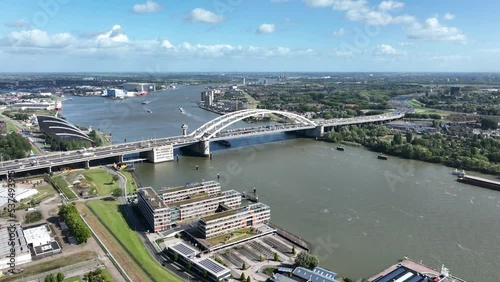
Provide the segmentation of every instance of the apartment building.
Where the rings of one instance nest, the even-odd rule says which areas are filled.
[[[170,208],[164,204],[162,199],[161,199],[153,188],[149,187],[138,189],[137,194],[137,205],[144,216],[149,225],[152,227],[154,232],[155,232],[167,229],[171,226],[170,213]]]
[[[182,189],[165,193],[164,190],[160,197],[151,187],[142,188],[138,190],[137,204],[139,208],[149,224],[155,232],[167,229],[178,222],[189,219],[193,219],[213,213],[218,209],[221,204],[231,209],[240,206],[241,202],[241,194],[233,190],[213,193],[218,189],[220,190],[220,185],[216,182],[211,182],[204,185],[195,185],[187,190],[192,194],[184,194],[187,192]],[[162,196],[166,195],[170,197],[166,204]],[[178,199],[184,199],[181,201],[172,201],[173,198]],[[203,189],[198,187],[204,187]]]
[[[205,239],[218,236],[224,234],[243,228],[250,227],[254,227],[260,224],[268,223],[270,219],[270,207],[262,203],[254,203],[256,204],[251,204],[244,207],[233,209],[203,217],[198,223],[198,227]]]
[[[203,181],[205,182],[189,184],[183,186],[171,188],[164,188],[158,192],[163,200],[164,204],[181,201],[185,200],[190,199],[193,195],[200,194],[200,196],[206,195],[210,196],[215,194],[221,191],[221,187],[219,182],[213,181]]]
[[[237,207],[241,205],[241,194],[234,190],[229,190],[218,193],[214,195],[207,195],[196,197],[191,198],[183,201],[171,203],[169,205],[172,210],[171,212],[173,220],[179,221],[196,218],[206,215],[214,213],[218,208],[222,204],[232,209]]]

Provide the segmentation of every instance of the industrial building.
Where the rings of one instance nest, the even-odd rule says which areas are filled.
[[[181,263],[185,264],[189,263],[192,267],[191,269],[196,272],[201,276],[203,276],[209,281],[220,281],[231,276],[231,270],[222,265],[208,257],[201,257],[200,252],[195,249],[184,243],[181,242],[168,246],[167,253],[172,255],[177,253],[178,259]]]
[[[221,205],[227,209],[237,208],[241,203],[241,194],[235,190],[224,191],[220,192],[220,184],[214,181],[209,181],[190,185],[162,190],[158,193],[150,187],[142,188],[138,190],[138,200],[137,205],[152,228],[155,232],[167,229],[177,222],[197,218],[214,213]]]
[[[63,119],[52,116],[41,115],[37,115],[37,121],[41,132],[46,134],[52,137],[59,142],[64,141],[87,141],[91,143],[93,142],[91,138],[81,130],[72,124],[67,121]]]
[[[229,233],[242,228],[255,227],[261,224],[268,223],[270,219],[270,207],[262,203],[255,203],[243,207],[229,210],[214,214],[201,218],[197,226],[205,239],[210,238]]]
[[[28,228],[24,228],[23,232],[26,240],[26,242],[29,247],[31,252],[34,257],[42,257],[56,253],[62,252],[58,242],[54,238],[50,229],[47,223],[45,223],[40,225],[34,226]]]
[[[130,82],[132,83],[124,83],[123,86],[123,90],[128,91],[133,91],[138,92],[142,94],[145,94],[156,91],[156,84],[152,83],[136,83]]]
[[[18,266],[32,261],[32,259],[29,248],[24,235],[23,230],[20,224],[15,224],[14,226],[10,227],[7,225],[0,227],[0,270]],[[9,244],[11,236],[14,240],[16,246],[12,247]],[[12,265],[9,263],[13,263]]]
[[[107,89],[106,92],[108,97],[114,98],[121,99],[125,98],[125,92],[121,89]]]
[[[443,266],[441,267],[441,271],[436,270],[416,261],[409,259],[405,257],[405,258],[396,264],[375,275],[368,279],[369,282],[387,282],[391,281],[404,282],[424,282],[428,281],[451,282],[465,282],[465,280],[452,276],[447,268]]]

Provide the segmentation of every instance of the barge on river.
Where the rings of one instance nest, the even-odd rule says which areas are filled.
[[[491,189],[493,190],[500,191],[500,182],[488,179],[468,175],[465,175],[458,177],[457,181],[463,183],[469,184],[485,188]]]

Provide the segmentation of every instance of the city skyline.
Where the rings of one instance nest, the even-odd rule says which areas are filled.
[[[100,71],[105,72],[122,71],[145,72],[204,72],[253,71],[260,72],[307,71],[330,72],[354,71],[451,72],[496,72],[494,65],[500,61],[494,55],[500,52],[498,39],[490,38],[496,28],[494,12],[500,5],[493,2],[480,5],[473,3],[456,3],[450,0],[440,1],[438,5],[433,1],[309,0],[265,0],[253,2],[242,0],[191,1],[187,2],[137,0],[77,3],[69,0],[57,0],[19,3],[11,0],[6,0],[0,14],[3,21],[0,25],[0,59],[3,63],[0,72],[85,72]]]

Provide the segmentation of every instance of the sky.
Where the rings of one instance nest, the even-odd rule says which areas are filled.
[[[401,1],[389,0],[145,0],[0,0],[0,72],[249,72],[294,72],[298,71],[319,72],[500,72],[500,22],[497,18],[500,7],[500,1],[414,0]]]

